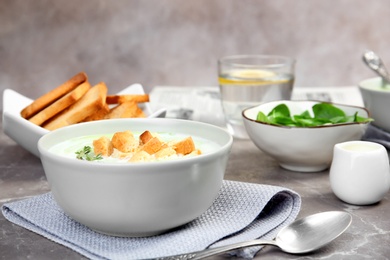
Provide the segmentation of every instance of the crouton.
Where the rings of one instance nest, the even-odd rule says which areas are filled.
[[[174,155],[176,155],[176,151],[171,147],[166,147],[162,149],[161,149],[157,152],[155,153],[155,157],[157,158],[161,158],[168,157]]]
[[[153,154],[157,152],[161,149],[162,145],[162,142],[156,137],[152,137],[148,142],[143,145],[142,144],[141,150],[145,151],[150,154]]]
[[[139,141],[136,139],[131,131],[126,131],[122,132],[116,132],[113,136],[111,140],[113,147],[124,153],[135,152],[137,149],[139,145]]]
[[[195,145],[193,141],[192,137],[188,137],[180,141],[175,143],[173,146],[173,147],[176,152],[176,153],[186,155],[194,151],[195,149]]]
[[[140,138],[140,143],[141,145],[146,144],[149,140],[153,138],[153,135],[147,130],[145,131],[141,134],[139,138]]]
[[[103,136],[98,139],[93,141],[93,144],[94,152],[96,155],[100,154],[103,156],[111,156],[111,155],[113,152],[113,146],[110,139],[107,137]]]
[[[202,154],[201,150],[197,149],[196,149],[189,154],[190,155],[201,155]]]
[[[150,161],[151,157],[151,155],[145,151],[140,151],[136,152],[130,159],[129,162],[145,162]]]

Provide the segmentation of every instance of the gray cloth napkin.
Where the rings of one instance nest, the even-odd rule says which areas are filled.
[[[85,256],[92,259],[150,259],[201,250],[207,248],[258,238],[273,239],[281,228],[292,222],[298,214],[301,206],[301,197],[293,191],[282,187],[231,181],[224,181],[219,194],[212,206],[201,216],[189,223],[161,235],[141,238],[126,238],[109,236],[100,234],[73,220],[62,211],[49,193],[18,201],[4,204],[1,211],[7,220],[39,234],[51,240],[68,247]],[[245,258],[252,258],[262,248],[259,246],[236,251],[232,254]]]
[[[386,147],[386,149],[390,150],[390,133],[386,132],[386,131],[371,124],[369,124],[365,133],[362,138],[362,140],[367,141],[375,142],[381,144]]]

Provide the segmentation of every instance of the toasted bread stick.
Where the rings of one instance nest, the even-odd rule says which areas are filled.
[[[91,121],[100,120],[104,119],[106,115],[110,112],[110,109],[108,105],[106,104],[104,104],[102,108],[101,108],[95,113],[89,116],[82,121],[83,122],[87,122]]]
[[[147,94],[134,95],[136,94],[132,95],[108,95],[106,99],[107,104],[118,104],[126,102],[133,101],[137,103],[148,102],[149,102],[149,95]]]
[[[75,88],[88,79],[86,74],[84,72],[80,72],[64,83],[52,90],[37,99],[30,104],[21,111],[21,116],[26,119],[28,119],[43,109]]]
[[[73,90],[50,105],[29,119],[29,121],[37,125],[42,125],[43,123],[62,111],[73,104],[83,96],[91,87],[90,83],[87,81],[85,81]]]
[[[145,115],[142,110],[138,107],[136,102],[132,101],[128,102],[126,102],[122,103],[111,109],[109,113],[105,116],[105,119],[122,118],[130,118],[141,117],[145,117]]]
[[[95,113],[99,110],[105,105],[105,101],[107,92],[107,86],[102,82],[96,85],[89,90],[84,96],[75,103],[56,116],[51,120],[43,125],[44,128],[50,130],[54,130],[61,127],[81,122],[87,117]]]

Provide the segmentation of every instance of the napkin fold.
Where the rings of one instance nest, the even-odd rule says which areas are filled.
[[[100,234],[77,222],[68,217],[56,203],[50,193],[45,194],[14,202],[7,203],[2,206],[2,212],[5,218],[14,223],[39,234],[53,241],[68,247],[81,254],[91,259],[150,259],[202,250],[208,247],[214,247],[258,238],[273,239],[279,230],[293,221],[298,215],[301,205],[301,198],[296,192],[282,187],[241,182],[229,181],[224,181],[218,196],[211,207],[202,215],[189,223],[160,235],[140,238],[130,238],[116,237]],[[244,258],[252,258],[263,247],[260,246],[238,250],[231,253]]]
[[[365,133],[362,138],[362,140],[367,141],[375,142],[383,145],[386,149],[390,150],[390,133],[382,129],[371,124],[369,124]]]

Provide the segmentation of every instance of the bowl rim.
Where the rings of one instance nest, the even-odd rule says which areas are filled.
[[[103,121],[103,120],[81,123],[60,128],[50,132],[41,137],[38,142],[38,149],[41,156],[41,160],[47,157],[57,162],[61,162],[61,164],[69,164],[87,167],[112,168],[112,167],[119,168],[130,168],[135,169],[153,166],[153,167],[164,166],[168,166],[169,167],[173,165],[178,166],[183,164],[194,163],[198,161],[212,159],[221,155],[230,150],[233,143],[233,136],[226,130],[217,126],[203,122],[180,119],[164,118],[122,118],[120,119],[112,119]],[[216,150],[208,153],[186,158],[181,158],[176,160],[156,161],[147,162],[127,163],[106,162],[78,160],[74,158],[67,157],[56,154],[50,151],[43,146],[47,139],[60,134],[64,132],[68,132],[78,128],[87,128],[90,124],[90,127],[107,123],[110,124],[115,124],[115,122],[123,122],[124,125],[127,122],[143,122],[141,121],[159,122],[157,121],[174,122],[184,122],[187,124],[198,125],[204,125],[210,129],[214,129],[222,134],[226,134],[227,142],[222,145],[217,145],[220,147]],[[49,148],[53,146],[52,144]]]
[[[368,78],[360,81],[358,84],[358,88],[361,90],[367,91],[368,92],[379,93],[387,95],[390,95],[390,87],[386,87],[386,89],[384,90],[379,89],[381,88],[372,88],[365,85],[366,84],[369,82],[380,82],[382,81],[381,77],[371,77],[373,78]]]
[[[336,103],[334,102],[329,102],[317,100],[274,100],[276,101],[271,101],[263,103],[253,106],[247,108],[242,111],[242,116],[245,120],[256,123],[262,125],[267,125],[273,127],[288,129],[306,130],[309,129],[320,129],[338,127],[350,125],[361,125],[370,124],[370,122],[354,122],[338,124],[333,124],[316,126],[308,127],[297,127],[281,125],[270,124],[270,123],[258,121],[254,119],[252,119],[246,116],[246,112],[249,110],[268,104],[273,103],[303,103],[307,102],[314,103],[325,103],[330,104],[341,107],[357,108],[366,112],[368,117],[371,117],[369,110],[364,107],[352,105]]]

